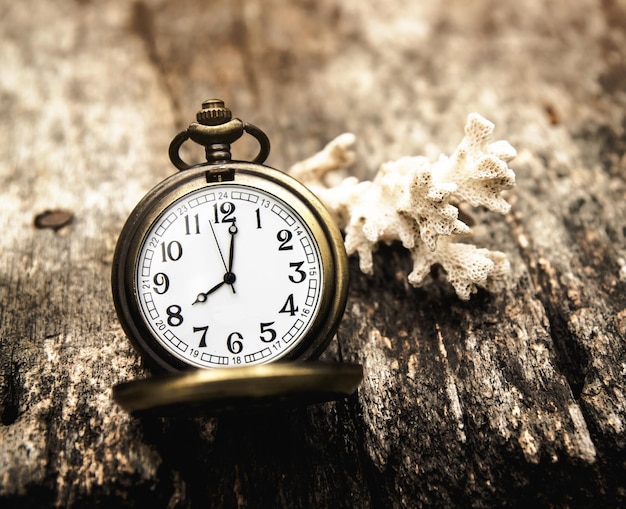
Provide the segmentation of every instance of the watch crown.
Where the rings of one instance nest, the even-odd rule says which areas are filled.
[[[219,99],[208,99],[202,103],[202,109],[196,113],[197,122],[203,125],[217,125],[225,123],[231,120],[232,116],[231,110],[225,107],[224,102]]]

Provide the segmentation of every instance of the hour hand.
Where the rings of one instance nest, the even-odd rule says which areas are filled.
[[[213,293],[226,283],[225,279],[219,283],[213,287],[207,292],[204,293],[202,292],[197,295],[196,300],[191,304],[193,305],[199,303],[203,303],[207,301],[209,295]]]

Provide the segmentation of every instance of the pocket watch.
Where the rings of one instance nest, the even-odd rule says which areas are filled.
[[[324,206],[310,190],[287,174],[262,164],[269,153],[269,139],[259,128],[233,117],[220,99],[205,100],[193,123],[172,140],[168,156],[179,172],[162,181],[139,202],[121,231],[114,255],[112,271],[113,302],[124,331],[147,365],[156,371],[176,373],[164,378],[126,383],[114,388],[114,398],[133,412],[220,401],[220,405],[265,398],[287,400],[295,394],[317,400],[353,392],[363,373],[360,366],[344,364],[331,367],[312,362],[324,351],[337,329],[346,304],[348,285],[347,259],[341,234]],[[260,150],[252,162],[232,161],[229,145],[246,133],[257,139]],[[206,162],[189,166],[180,156],[181,146],[189,140],[205,147]]]

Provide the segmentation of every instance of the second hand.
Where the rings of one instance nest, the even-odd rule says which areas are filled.
[[[224,267],[225,271],[228,272],[228,268],[217,238],[212,222],[209,219],[209,224],[218,250]]]

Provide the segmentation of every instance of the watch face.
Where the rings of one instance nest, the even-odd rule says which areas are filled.
[[[307,222],[285,201],[260,188],[232,182],[195,189],[169,203],[147,229],[135,261],[134,286],[138,309],[144,323],[155,342],[169,354],[187,365],[204,368],[249,365],[270,362],[288,355],[309,332],[317,316],[324,284],[324,269],[319,245]]]

